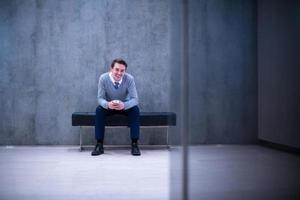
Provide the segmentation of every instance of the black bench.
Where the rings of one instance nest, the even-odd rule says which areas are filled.
[[[141,112],[140,115],[140,127],[161,128],[166,127],[167,129],[167,146],[168,144],[168,127],[171,126],[175,126],[176,124],[176,114],[171,112]],[[72,114],[72,126],[80,126],[80,128],[86,126],[95,126],[95,112],[76,112]],[[121,115],[113,115],[107,117],[105,123],[107,128],[108,127],[128,127],[129,125],[129,121],[127,116]],[[80,129],[80,150],[82,150],[83,149],[82,144],[82,132]]]

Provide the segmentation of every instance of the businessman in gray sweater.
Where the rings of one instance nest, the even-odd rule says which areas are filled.
[[[140,114],[138,106],[138,97],[136,88],[133,76],[127,73],[126,74],[127,64],[124,60],[120,59],[116,59],[112,61],[110,72],[105,73],[100,76],[98,86],[98,95],[97,97],[99,105],[96,110],[95,133],[95,137],[97,141],[96,145],[94,149],[91,154],[92,156],[96,156],[104,153],[103,143],[105,130],[105,117],[111,115],[116,114],[120,114],[125,115],[129,117],[130,124],[131,142],[131,154],[135,156],[141,155],[138,145],[138,141],[140,132]]]

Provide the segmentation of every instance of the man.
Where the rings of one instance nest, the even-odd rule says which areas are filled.
[[[138,147],[139,132],[140,128],[140,114],[138,106],[138,97],[136,88],[133,76],[127,73],[126,74],[127,64],[124,60],[120,59],[116,59],[112,61],[110,72],[105,73],[100,76],[98,86],[98,95],[97,97],[99,106],[97,107],[96,112],[95,139],[96,137],[97,142],[95,147],[91,154],[92,156],[96,156],[104,153],[103,142],[104,138],[105,126],[105,120],[106,116],[116,114],[121,114],[125,115],[129,117],[130,124],[131,144],[131,154],[135,156],[141,155],[140,151]]]

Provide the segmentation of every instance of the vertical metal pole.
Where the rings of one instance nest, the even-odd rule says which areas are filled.
[[[188,174],[189,176],[188,165],[188,152],[189,130],[189,22],[189,17],[188,0],[182,0],[183,4],[183,18],[182,43],[183,41],[182,48],[182,63],[183,63],[181,67],[182,71],[182,102],[181,106],[182,110],[182,116],[183,120],[181,134],[183,150],[182,168],[183,172],[182,177],[183,182],[182,189],[182,199],[184,200],[188,200],[189,198],[188,190],[189,186],[188,181],[189,183]]]

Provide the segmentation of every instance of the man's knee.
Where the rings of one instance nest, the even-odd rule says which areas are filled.
[[[105,109],[101,106],[99,105],[96,109],[96,113],[104,113],[105,111]]]
[[[135,106],[131,108],[130,107],[129,112],[136,114],[138,114],[139,116],[140,110],[139,112],[139,107],[137,106]]]

